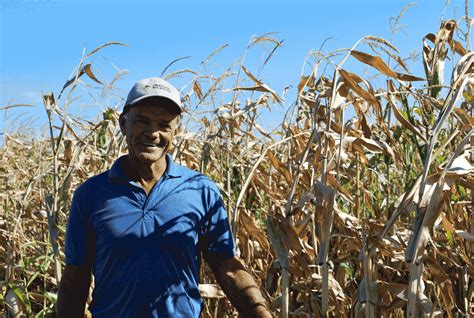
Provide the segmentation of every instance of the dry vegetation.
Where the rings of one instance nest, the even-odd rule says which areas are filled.
[[[474,275],[473,156],[474,53],[469,50],[470,20],[467,16],[457,21],[444,21],[437,32],[425,36],[419,61],[426,71],[422,79],[413,75],[395,47],[386,40],[370,36],[364,37],[351,48],[328,53],[314,51],[309,55],[300,82],[295,84],[297,94],[293,104],[260,80],[258,74],[281,46],[274,33],[252,38],[241,59],[219,74],[211,74],[207,68],[225,46],[215,51],[203,62],[200,70],[163,71],[165,77],[183,76],[191,78],[183,90],[187,111],[173,154],[182,164],[207,174],[219,184],[228,209],[240,255],[265,291],[275,314],[284,317],[420,317],[465,317],[473,310]],[[7,135],[0,151],[2,184],[0,228],[3,303],[29,314],[46,317],[52,313],[63,260],[64,233],[72,192],[85,179],[107,168],[126,148],[119,131],[117,109],[108,109],[96,123],[84,120],[67,113],[77,86],[92,80],[101,84],[104,91],[110,91],[123,72],[104,85],[94,76],[89,60],[97,51],[115,43],[108,43],[85,56],[56,99],[52,93],[42,96],[50,122],[50,140],[32,140],[23,136]],[[203,269],[202,290],[206,300],[205,318],[234,314],[218,290],[208,269]],[[286,115],[277,131],[266,132],[257,123],[263,109],[288,105]],[[245,67],[248,52],[262,49],[265,56],[257,72]],[[357,75],[346,68],[349,62],[367,67],[369,73]]]

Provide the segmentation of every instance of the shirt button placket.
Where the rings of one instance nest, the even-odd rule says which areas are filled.
[[[153,214],[152,210],[148,208],[150,201],[156,200],[156,198],[158,194],[157,192],[163,187],[163,184],[166,180],[166,175],[164,174],[155,185],[151,190],[149,194],[145,196],[145,202],[143,206],[143,211],[144,219],[149,222],[153,222]]]
[[[150,214],[147,208],[147,203],[149,198],[143,189],[142,198],[142,205],[141,203],[142,209],[142,217],[145,222],[150,222],[151,220]]]

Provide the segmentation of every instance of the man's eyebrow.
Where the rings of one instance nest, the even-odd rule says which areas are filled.
[[[146,114],[137,114],[136,113],[135,118],[142,119],[150,120],[154,120],[153,115],[149,116],[146,116]],[[168,124],[172,122],[173,120],[174,119],[169,119],[164,118],[156,120],[161,123],[166,123]]]

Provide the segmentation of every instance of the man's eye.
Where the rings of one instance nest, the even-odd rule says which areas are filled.
[[[136,120],[135,118],[135,123],[146,124],[148,124],[148,120],[141,118],[137,118]]]

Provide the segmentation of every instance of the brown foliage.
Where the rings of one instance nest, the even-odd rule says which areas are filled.
[[[468,315],[474,289],[472,191],[473,178],[472,149],[474,55],[452,38],[456,23],[449,21],[442,25],[439,33],[426,35],[423,51],[426,81],[408,73],[408,67],[393,53],[403,73],[394,70],[381,57],[354,50],[364,44],[392,49],[391,44],[375,37],[363,38],[344,56],[333,74],[318,74],[316,65],[329,62],[333,55],[320,53],[311,74],[301,76],[296,98],[279,128],[271,132],[263,131],[257,120],[263,109],[287,104],[285,99],[244,65],[246,54],[257,45],[270,45],[266,62],[282,44],[270,34],[252,39],[241,61],[218,76],[209,75],[205,66],[221,47],[204,62],[201,71],[185,70],[172,73],[193,75],[184,100],[188,108],[173,154],[179,163],[208,174],[220,186],[232,223],[240,256],[258,280],[276,314],[295,317],[360,317],[403,317],[404,311],[411,315]],[[2,277],[6,304],[16,301],[23,312],[51,313],[60,276],[65,225],[73,189],[87,178],[104,170],[125,150],[119,131],[116,109],[105,110],[102,120],[93,123],[67,115],[67,105],[82,74],[99,83],[86,61],[87,55],[56,100],[52,94],[44,95],[44,105],[50,120],[50,140],[30,141],[20,136],[7,136],[0,151],[2,180],[0,228]],[[206,266],[203,270],[201,290],[207,305],[204,317],[233,314],[223,297]],[[350,56],[387,76],[386,87],[375,88],[371,81],[343,68]],[[448,50],[461,56],[456,65],[450,83],[443,83],[444,62]],[[240,78],[241,69],[251,81],[250,85]],[[347,122],[345,117],[352,112],[355,116]]]

